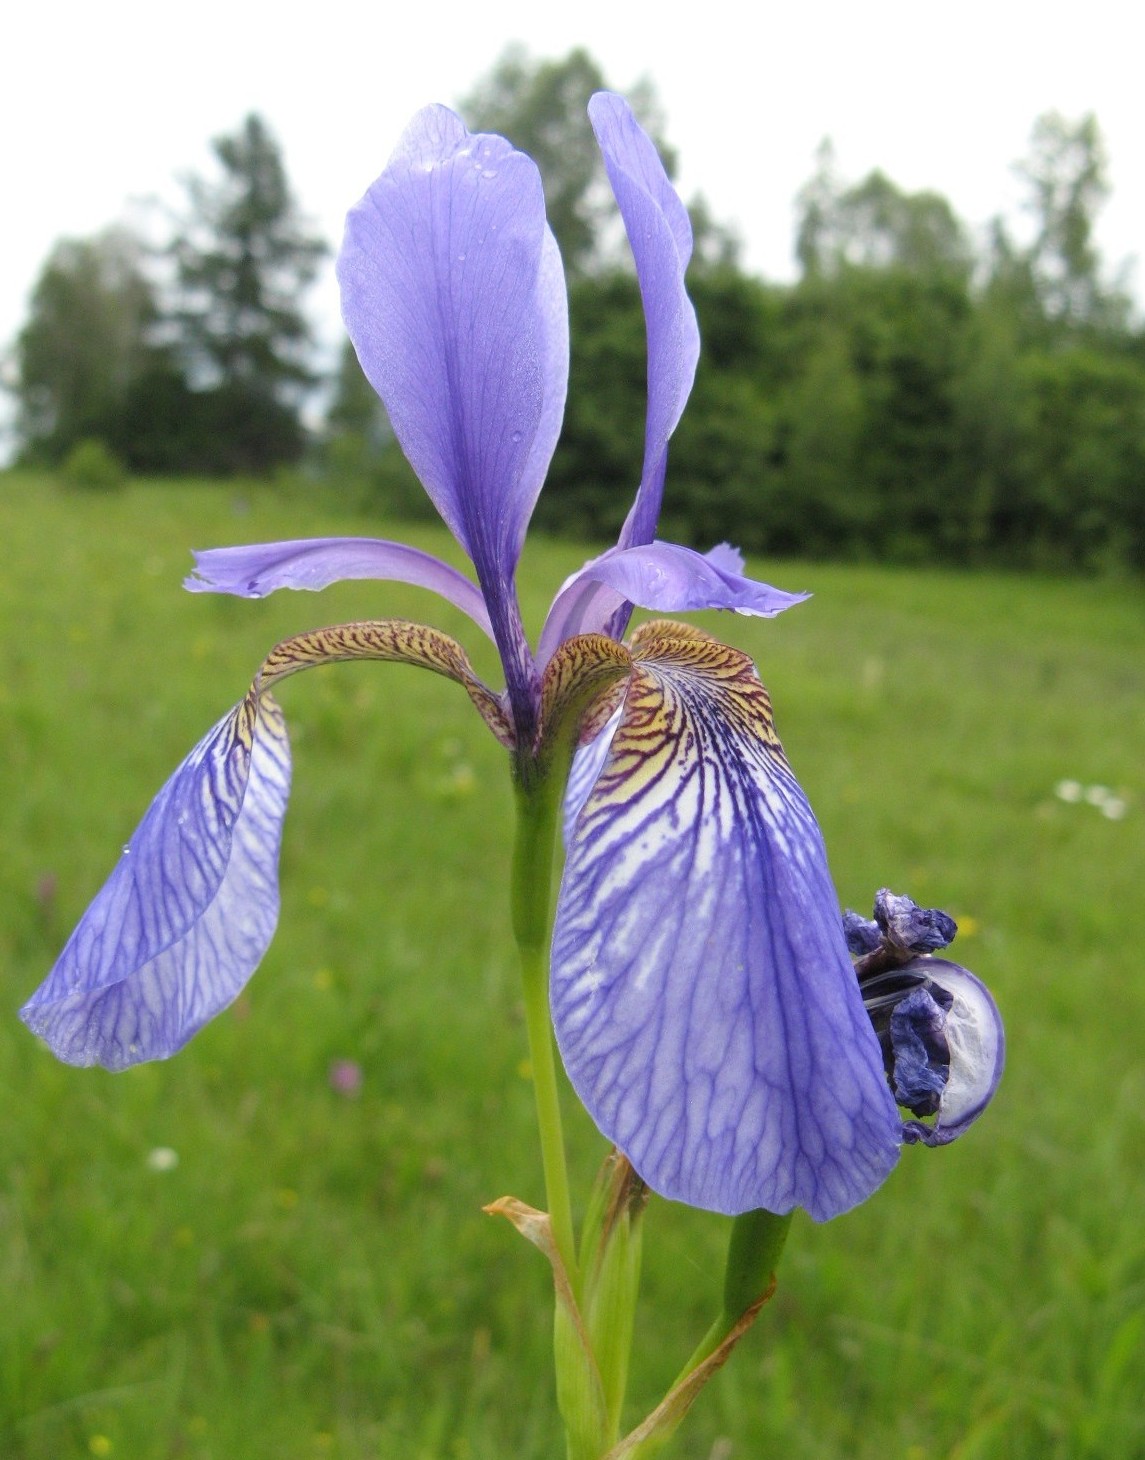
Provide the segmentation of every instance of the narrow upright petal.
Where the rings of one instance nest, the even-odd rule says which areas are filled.
[[[417,114],[380,177],[349,215],[338,267],[344,316],[364,371],[384,401],[401,445],[441,515],[474,561],[496,625],[500,600],[508,598],[525,531],[559,432],[568,372],[567,306],[559,255],[546,223],[541,179],[533,162],[496,135],[470,134],[447,108],[430,107]]]
[[[298,540],[195,551],[195,572],[185,580],[184,587],[193,592],[220,592],[256,599],[283,588],[318,591],[334,583],[354,579],[374,579],[401,582],[431,590],[467,614],[486,634],[492,634],[488,611],[479,588],[452,566],[425,552],[396,542],[348,537]]]
[[[819,828],[773,732],[768,698],[749,660],[695,631],[654,624],[634,636],[632,677],[604,766],[573,827],[553,935],[552,1005],[558,1042],[573,1085],[604,1134],[622,1149],[648,1184],[665,1196],[730,1214],[763,1207],[780,1214],[802,1205],[818,1220],[831,1217],[863,1200],[881,1183],[898,1158],[901,1125],[847,952]]]
[[[281,713],[272,698],[251,693],[204,737],[161,790],[109,878],[70,938],[51,974],[20,1012],[25,1023],[65,1062],[116,1069],[174,1054],[198,1029],[236,997],[256,967],[272,938],[278,915],[277,863],[290,782],[289,748]]]
[[[621,533],[619,546],[626,547],[652,542],[658,522],[666,470],[668,440],[679,421],[692,386],[699,352],[699,336],[694,311],[684,287],[684,274],[692,251],[692,233],[687,211],[670,183],[656,150],[621,97],[599,92],[589,102],[589,114],[633,251],[646,319],[648,362],[648,395],[644,461],[638,494]]]

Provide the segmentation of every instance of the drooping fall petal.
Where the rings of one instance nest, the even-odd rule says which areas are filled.
[[[21,1010],[21,1018],[65,1062],[117,1069],[174,1054],[205,1023],[236,998],[269,945],[278,917],[277,863],[290,782],[290,757],[284,722],[275,701],[252,692],[195,747],[158,794],[111,875],[77,927],[48,978]]]
[[[509,748],[513,735],[503,704],[475,675],[458,643],[433,628],[396,620],[343,624],[285,640],[269,653],[246,697],[203,738],[159,792],[110,877],[84,915],[49,976],[22,1009],[21,1016],[64,1062],[117,1069],[171,1055],[241,992],[268,948],[278,917],[277,859],[290,785],[290,756],[284,721],[269,687],[301,670],[332,662],[364,659],[400,662],[426,668],[462,684],[494,734]]]
[[[357,621],[310,631],[279,643],[266,657],[255,683],[261,690],[300,671],[329,663],[368,660],[402,663],[425,668],[461,685],[495,737],[508,749],[514,748],[513,732],[501,697],[493,693],[475,674],[464,650],[454,638],[432,627],[397,619]]]
[[[636,663],[604,766],[572,829],[553,936],[552,1006],[558,1041],[571,1081],[601,1130],[625,1152],[643,1179],[664,1196],[730,1214],[761,1207],[780,1214],[801,1205],[821,1220],[859,1203],[881,1183],[897,1159],[902,1132],[879,1049],[848,957],[819,829],[774,735],[766,693],[747,658],[690,629],[674,639],[671,626],[653,625],[633,638]]]

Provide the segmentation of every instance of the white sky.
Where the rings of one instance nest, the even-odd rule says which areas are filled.
[[[340,234],[343,213],[380,169],[408,116],[427,101],[457,102],[489,70],[508,42],[522,41],[534,56],[559,57],[584,44],[619,91],[648,74],[661,98],[685,196],[703,190],[717,219],[738,227],[748,264],[772,278],[792,277],[793,195],[813,171],[815,147],[826,134],[834,140],[841,176],[854,181],[878,165],[905,189],[937,188],[970,225],[982,226],[998,211],[1017,216],[1020,193],[1011,165],[1025,154],[1034,118],[1053,107],[1072,117],[1095,110],[1107,142],[1114,193],[1099,225],[1099,242],[1111,267],[1145,250],[1145,7],[1137,0],[1093,0],[1069,7],[1057,0],[965,0],[959,5],[897,0],[787,2],[695,0],[670,22],[671,1],[587,0],[547,11],[538,0],[486,0],[485,4],[328,0],[306,7],[264,0],[38,0],[16,0],[0,31],[0,128],[4,176],[0,223],[0,348],[9,343],[25,317],[30,288],[56,238],[87,235],[124,216],[131,200],[156,193],[175,201],[174,176],[210,170],[209,138],[234,129],[249,110],[260,111],[278,137],[298,201],[333,244]],[[336,298],[329,269],[309,300],[331,341],[338,327]],[[1139,268],[1132,280],[1140,301],[1145,283]]]

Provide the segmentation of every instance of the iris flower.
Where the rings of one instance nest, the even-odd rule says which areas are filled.
[[[649,141],[620,97],[597,94],[589,112],[634,255],[647,325],[648,392],[642,477],[616,546],[583,566],[558,591],[534,650],[524,632],[514,579],[526,529],[561,427],[568,372],[567,300],[559,252],[545,219],[541,180],[533,162],[497,136],[470,134],[451,111],[433,106],[415,116],[382,174],[349,215],[338,267],[345,319],[359,357],[423,486],[473,565],[473,578],[420,550],[389,541],[331,538],[201,551],[189,589],[258,597],[282,588],[319,589],[341,578],[391,579],[431,589],[463,612],[496,643],[504,669],[503,691],[480,682],[460,644],[432,627],[391,620],[340,625],[290,639],[269,653],[244,699],[212,728],[166,783],[22,1018],[65,1061],[116,1068],[171,1055],[239,993],[267,949],[278,915],[277,859],[291,776],[287,732],[272,690],[285,675],[332,660],[379,659],[419,664],[460,683],[510,756],[519,787],[568,771],[566,856],[552,936],[551,1009],[558,1044],[570,1079],[598,1126],[658,1193],[731,1215],[757,1208],[829,1218],[869,1196],[895,1164],[905,1135],[877,1031],[849,956],[819,827],[775,735],[768,696],[749,658],[697,629],[654,619],[622,642],[634,605],[661,614],[714,608],[770,617],[801,599],[744,576],[741,556],[725,544],[706,554],[655,539],[669,442],[690,390],[700,346],[683,279],[692,244],[688,217]],[[967,1105],[984,1103],[999,1063],[977,1064]]]

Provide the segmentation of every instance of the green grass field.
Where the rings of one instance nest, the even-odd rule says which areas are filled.
[[[540,1257],[479,1207],[506,1192],[543,1204],[505,889],[512,822],[506,758],[455,685],[392,665],[338,665],[291,682],[282,693],[295,747],[295,788],[285,834],[281,930],[246,995],[174,1060],[114,1076],[59,1067],[15,1019],[161,783],[198,738],[243,692],[269,645],[290,632],[361,615],[421,617],[459,635],[492,677],[492,653],[460,616],[412,588],[366,583],[248,603],[180,592],[190,547],[332,532],[399,536],[456,558],[443,530],[394,528],[294,492],[200,485],[136,485],[110,496],[63,492],[41,477],[0,476],[0,967],[5,1015],[0,1022],[0,1460],[365,1460],[551,1460],[562,1452],[549,1367],[550,1281]],[[775,701],[780,735],[822,821],[842,901],[865,911],[881,884],[945,907],[964,923],[953,953],[992,984],[1008,1024],[1009,1068],[994,1106],[963,1142],[943,1151],[912,1150],[868,1205],[824,1227],[796,1218],[772,1307],[694,1409],[670,1454],[695,1460],[903,1460],[1145,1456],[1145,985],[1137,939],[1145,922],[1145,600],[1140,585],[759,562],[759,574],[816,596],[773,622],[712,618],[707,626],[754,654]],[[654,1199],[646,1217],[646,1275],[632,1379],[632,1421],[657,1398],[714,1315],[728,1223]],[[588,553],[576,545],[532,542],[521,589],[534,631],[556,586]],[[586,1192],[603,1143],[569,1102],[574,1181]],[[1123,817],[1054,795],[1064,778],[1122,796]],[[331,1088],[330,1065],[341,1058],[362,1066],[356,1098]]]

